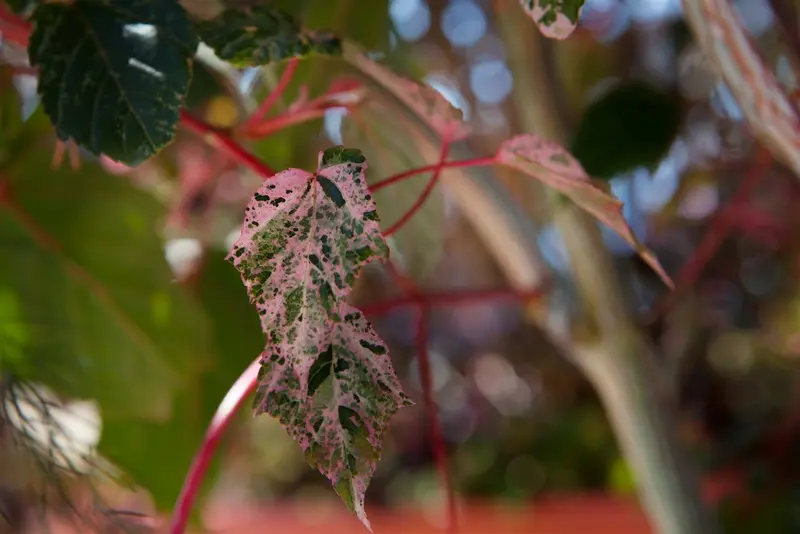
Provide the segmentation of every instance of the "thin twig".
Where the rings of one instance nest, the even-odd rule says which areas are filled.
[[[239,164],[250,169],[264,179],[268,179],[274,176],[276,172],[249,152],[244,149],[241,145],[231,138],[227,131],[218,129],[210,125],[186,111],[182,109],[180,117],[181,124],[187,129],[199,135]]]
[[[446,140],[442,140],[442,144],[441,151],[438,163],[434,166],[433,174],[423,190],[409,209],[389,228],[384,231],[384,236],[388,237],[392,235],[401,228],[419,211],[433,191],[438,182],[442,170],[450,148],[450,143]]]
[[[299,60],[298,58],[291,58],[288,62],[284,70],[278,83],[257,109],[245,122],[242,126],[246,130],[262,122],[272,107],[282,95],[291,81],[296,70]]]
[[[697,282],[702,273],[721,246],[737,225],[738,221],[732,215],[746,203],[771,166],[772,162],[772,156],[768,150],[759,146],[752,164],[727,205],[716,213],[704,238],[694,250],[692,256],[676,277],[675,288],[662,301],[656,304],[650,314],[649,323],[655,322],[673,305],[675,301]]]
[[[456,499],[449,467],[447,453],[436,404],[433,398],[433,384],[430,365],[430,356],[428,347],[429,337],[428,327],[429,311],[425,305],[418,306],[418,314],[416,338],[415,344],[418,355],[419,369],[423,398],[423,402],[430,429],[434,460],[436,465],[440,481],[445,493],[447,508],[448,525],[447,532],[458,533],[458,515]]]
[[[495,156],[488,156],[486,157],[480,157],[450,162],[444,162],[442,165],[434,164],[412,169],[402,172],[380,181],[370,186],[370,191],[376,192],[383,188],[413,176],[420,174],[434,171],[438,168],[443,169],[488,166],[495,164]]]

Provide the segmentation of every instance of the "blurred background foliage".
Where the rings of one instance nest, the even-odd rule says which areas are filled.
[[[681,434],[703,466],[706,491],[731,533],[800,532],[800,491],[798,385],[800,377],[800,252],[797,179],[779,165],[752,170],[753,141],[727,88],[714,77],[683,23],[679,0],[587,0],[578,30],[565,42],[541,40],[532,21],[510,39],[501,25],[503,10],[518,8],[516,0],[273,0],[313,29],[332,29],[362,44],[379,61],[442,92],[475,131],[468,145],[477,154],[491,154],[503,140],[523,130],[524,118],[545,97],[535,92],[514,95],[532,74],[509,61],[520,57],[546,76],[571,149],[590,174],[608,181],[637,235],[654,250],[670,273],[678,274],[749,172],[759,172],[758,188],[728,212],[733,230],[695,282],[654,322],[648,312],[664,297],[664,288],[617,237],[607,239],[629,284],[633,307],[671,371],[678,396]],[[80,170],[48,167],[55,144],[51,128],[35,106],[33,78],[4,68],[0,73],[0,185],[0,322],[0,354],[6,398],[15,380],[47,385],[63,402],[92,399],[91,420],[102,429],[72,438],[127,473],[124,482],[147,488],[156,508],[169,510],[218,400],[264,345],[257,317],[225,252],[237,234],[243,207],[259,180],[226,161],[186,131],[162,154],[133,171],[83,157]],[[430,343],[435,389],[457,491],[465,499],[522,502],[552,494],[596,492],[632,497],[635,485],[594,392],[574,367],[523,320],[523,309],[513,303],[491,301],[439,310],[432,317]],[[344,142],[366,151],[373,181],[434,160],[439,150],[373,90],[355,111],[331,107],[324,117],[249,143],[254,152],[275,168],[314,166],[319,148]],[[243,415],[226,442],[206,494],[222,500],[336,500],[325,479],[307,467],[300,452],[275,421]],[[424,209],[391,243],[404,268],[428,290],[503,286],[497,266],[441,185]],[[421,405],[399,412],[367,497],[370,506],[434,506],[441,500]],[[187,105],[211,123],[227,127],[246,115],[276,84],[285,65],[225,75],[213,66],[197,66]],[[797,50],[782,40],[767,0],[734,1],[766,60],[792,90]],[[391,348],[395,365],[412,398],[421,398],[414,351],[413,310],[399,309],[374,321]],[[278,108],[285,111],[295,99],[322,95],[339,76],[354,77],[353,71],[340,60],[312,58],[302,61]],[[520,176],[498,171],[496,176],[538,223],[538,247],[556,275],[567,275],[561,243]],[[385,228],[413,202],[429,176],[423,175],[377,198]],[[372,302],[398,294],[388,274],[370,267],[363,276],[355,301]],[[36,502],[3,496],[34,478],[28,471],[0,469],[0,511]],[[7,445],[26,426],[0,424],[0,436]],[[52,404],[31,398],[25,405],[30,412],[47,413]],[[16,211],[1,200],[5,190],[14,196]],[[6,421],[20,410],[9,400]],[[4,58],[14,57],[13,46],[4,45]]]

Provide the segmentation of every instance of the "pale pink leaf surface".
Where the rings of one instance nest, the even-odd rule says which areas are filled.
[[[549,38],[561,40],[567,38],[575,29],[579,20],[580,12],[585,0],[520,0],[520,3],[525,11],[536,23],[543,35]]]
[[[381,234],[375,204],[366,187],[366,161],[360,151],[336,147],[321,153],[316,175],[297,169],[286,170],[263,183],[246,208],[242,232],[227,258],[238,268],[253,303],[257,306],[268,343],[261,357],[261,370],[256,399],[256,414],[267,413],[278,418],[305,452],[309,463],[330,479],[335,489],[352,511],[369,527],[364,508],[364,495],[380,456],[381,440],[391,416],[401,407],[411,404],[394,373],[386,346],[360,311],[345,302],[361,267],[372,260],[385,260],[389,251]]]
[[[439,136],[451,142],[459,141],[468,137],[471,131],[470,127],[464,122],[462,113],[451,105],[437,90],[431,87],[397,75],[390,69],[369,59],[365,54],[346,48],[345,54],[354,66],[381,85],[410,110]]]
[[[579,206],[623,238],[647,262],[670,288],[674,284],[666,273],[653,253],[640,243],[625,220],[622,211],[623,204],[611,194],[605,191],[589,178],[578,161],[559,145],[534,135],[525,134],[511,138],[502,144],[496,155],[497,163],[511,167],[538,180],[568,197]]]

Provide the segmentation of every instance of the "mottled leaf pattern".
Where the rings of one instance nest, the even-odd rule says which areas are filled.
[[[609,193],[597,182],[589,178],[578,161],[559,145],[530,134],[526,134],[511,138],[502,144],[496,156],[496,162],[514,168],[538,180],[563,194],[619,235],[636,250],[641,257],[649,264],[668,286],[672,287],[672,282],[654,255],[640,243],[625,220],[622,211],[623,204]]]
[[[201,39],[213,49],[219,57],[238,67],[263,65],[273,62],[314,53],[333,55],[341,54],[341,44],[338,38],[330,34],[304,31],[291,15],[266,4],[251,7],[227,9],[213,19],[196,23],[195,27]]]
[[[410,404],[395,375],[385,346],[362,313],[345,302],[360,268],[368,262],[385,258],[389,253],[380,231],[374,203],[366,187],[366,161],[360,151],[337,147],[321,152],[317,174],[290,168],[264,183],[247,206],[241,235],[228,257],[239,271],[252,301],[257,307],[268,342],[262,356],[262,370],[255,411],[276,416],[306,453],[309,463],[330,479],[339,495],[364,524],[369,526],[364,509],[364,494],[379,458],[381,439],[390,417],[402,406]]]
[[[40,68],[39,88],[44,108],[62,140],[72,138],[96,155],[104,154],[114,160],[133,166],[142,162],[173,140],[181,106],[191,77],[190,61],[197,49],[198,41],[184,10],[175,0],[77,0],[70,3],[51,3],[38,5],[33,16],[35,26],[29,48],[31,64]]]
[[[559,39],[565,39],[572,33],[577,25],[581,8],[586,0],[520,0],[520,4],[536,23],[543,35],[550,38]]]

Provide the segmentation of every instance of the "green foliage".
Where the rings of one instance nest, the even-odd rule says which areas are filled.
[[[135,482],[149,491],[160,510],[168,510],[174,503],[194,454],[200,445],[207,427],[220,401],[233,383],[264,345],[257,316],[253,313],[239,276],[219,251],[206,260],[196,286],[198,298],[210,319],[210,335],[214,358],[198,377],[184,384],[178,395],[170,418],[155,422],[132,418],[115,420],[106,423],[99,448],[104,455],[124,468]],[[215,479],[208,476],[206,486]]]
[[[611,90],[587,109],[572,142],[572,152],[590,176],[607,179],[642,166],[653,170],[666,154],[677,134],[680,123],[680,109],[678,99],[643,83],[635,82],[621,85]]]
[[[164,211],[155,201],[132,187],[128,182],[112,179],[95,166],[87,163],[79,174],[66,169],[50,170],[48,158],[41,157],[53,144],[31,144],[2,168],[7,195],[13,199],[0,203],[0,241],[15,251],[5,255],[0,267],[0,290],[6,311],[15,309],[23,329],[17,331],[16,340],[24,357],[24,366],[11,370],[30,380],[44,383],[61,393],[76,398],[95,398],[101,405],[104,418],[131,417],[159,419],[169,415],[175,390],[207,362],[204,332],[205,317],[172,282],[172,274],[164,258],[162,243],[152,224]]]
[[[301,57],[313,53],[328,55],[335,55],[341,52],[340,40],[331,34],[307,32],[302,30],[299,25],[290,15],[269,5],[261,5],[247,8],[232,8],[224,11],[212,20],[199,22],[195,26],[200,38],[213,49],[219,57],[238,67],[261,65],[294,57]]]
[[[33,16],[35,26],[29,49],[31,64],[40,68],[39,89],[45,111],[53,122],[61,140],[73,139],[96,155],[102,154],[129,165],[137,165],[167,145],[174,137],[180,109],[191,77],[191,59],[197,48],[198,40],[182,7],[174,0],[117,0],[110,2],[95,0],[78,0],[69,4],[45,4],[38,6]]]

